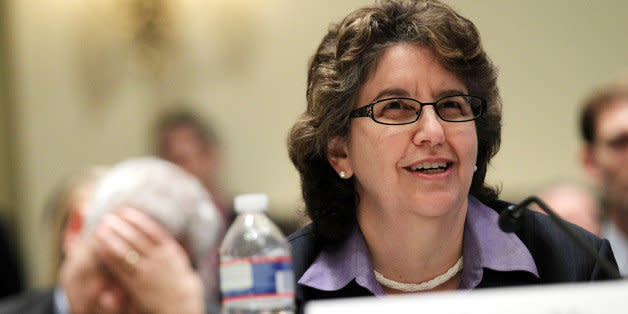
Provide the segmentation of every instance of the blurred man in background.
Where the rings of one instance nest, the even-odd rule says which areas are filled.
[[[581,115],[580,126],[584,144],[582,151],[582,163],[586,172],[599,187],[602,198],[603,209],[607,219],[602,228],[601,235],[610,241],[620,271],[624,276],[628,274],[628,75],[620,78],[597,89],[584,103]]]
[[[220,171],[223,166],[222,161],[220,141],[215,130],[206,124],[194,113],[184,110],[167,112],[162,115],[157,123],[155,132],[156,146],[158,156],[181,167],[200,180],[210,194],[214,202],[220,211],[226,227],[234,220],[230,197],[226,196],[224,185],[220,181]]]
[[[223,228],[219,214],[201,184],[193,177],[175,165],[156,158],[139,158],[120,163],[107,172],[98,184],[79,217],[70,217],[65,225],[63,241],[65,256],[60,268],[58,285],[53,289],[31,293],[8,299],[0,303],[0,313],[57,313],[218,313],[218,302],[213,291],[207,291],[198,272],[203,256],[212,251]]]
[[[214,129],[200,119],[198,114],[190,111],[183,110],[167,111],[158,118],[154,132],[157,155],[162,158],[178,165],[199,179],[207,189],[221,213],[226,227],[230,225],[235,217],[231,199],[220,179],[221,171],[224,166],[222,159],[222,148],[219,137]],[[271,212],[270,217],[280,228],[284,234],[290,234],[298,229],[302,223],[295,217],[288,217],[274,216]]]

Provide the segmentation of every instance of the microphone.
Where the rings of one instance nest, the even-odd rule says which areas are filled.
[[[602,269],[613,279],[621,279],[620,273],[607,259],[603,257],[581,236],[572,230],[563,219],[562,219],[541,200],[535,196],[530,196],[517,205],[511,205],[500,213],[498,223],[501,230],[509,233],[517,231],[520,227],[520,219],[525,208],[532,203],[536,203],[551,218],[554,223],[568,235],[571,239],[575,241],[578,246],[585,250],[588,255],[597,261]]]

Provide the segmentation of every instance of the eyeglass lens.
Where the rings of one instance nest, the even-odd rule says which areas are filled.
[[[421,105],[417,100],[406,98],[392,98],[376,102],[373,106],[373,118],[379,122],[391,124],[397,124],[410,123],[416,121],[421,112]],[[472,120],[481,114],[482,102],[480,98],[469,96],[451,96],[449,97],[441,98],[434,106],[437,113],[440,118],[447,121],[465,121]]]

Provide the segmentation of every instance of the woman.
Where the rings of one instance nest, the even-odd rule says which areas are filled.
[[[503,233],[497,226],[498,212],[509,204],[497,200],[497,191],[484,183],[488,163],[500,146],[501,103],[496,82],[496,70],[481,46],[478,31],[472,23],[439,1],[380,1],[374,6],[357,10],[329,30],[312,59],[308,74],[307,109],[291,131],[288,141],[290,157],[300,174],[306,208],[313,223],[291,236],[297,289],[297,307],[312,299],[373,295],[382,295],[547,282],[590,280],[605,276],[592,262],[543,216],[527,212],[523,220],[524,228],[517,235]],[[600,252],[613,260],[608,243],[586,234]]]

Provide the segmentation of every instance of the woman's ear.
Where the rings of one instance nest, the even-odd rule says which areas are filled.
[[[341,178],[346,179],[350,178],[353,174],[353,170],[349,158],[349,153],[347,141],[344,137],[337,136],[332,138],[328,141],[327,152],[328,160],[330,164],[338,174]]]

